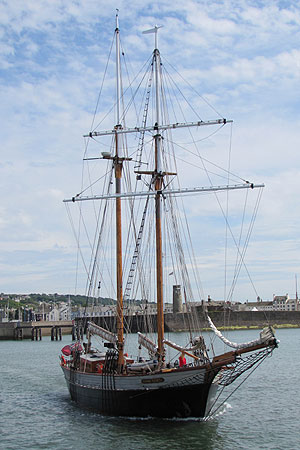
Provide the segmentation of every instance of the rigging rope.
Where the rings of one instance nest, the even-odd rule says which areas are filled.
[[[258,352],[255,361],[251,362],[247,365],[246,361],[246,367],[236,375],[234,379],[227,384],[231,384],[237,377],[241,375],[248,370],[252,368],[252,369],[244,378],[239,385],[238,384],[221,403],[211,414],[213,408],[223,392],[223,391],[227,385],[226,384],[222,385],[222,389],[218,396],[215,398],[213,403],[208,412],[208,415],[202,420],[206,421],[216,414],[216,413],[228,400],[242,385],[251,375],[262,363],[266,358],[272,355],[273,349],[271,348],[267,348],[260,352]],[[233,370],[235,371],[237,366]]]

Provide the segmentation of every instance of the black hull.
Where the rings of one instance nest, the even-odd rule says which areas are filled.
[[[164,388],[144,390],[121,390],[111,389],[107,390],[85,386],[74,383],[70,380],[66,380],[72,400],[76,402],[79,406],[105,415],[136,417],[179,418],[196,417],[201,418],[205,417],[207,409],[207,405],[210,404],[211,391],[217,390],[215,385],[212,390],[211,383],[206,383],[189,386]]]

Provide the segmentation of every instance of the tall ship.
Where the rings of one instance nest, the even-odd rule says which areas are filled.
[[[267,326],[254,341],[239,344],[229,341],[215,326],[205,305],[201,276],[201,244],[210,239],[208,226],[204,237],[202,231],[197,231],[198,221],[205,222],[203,212],[208,211],[213,200],[218,205],[222,219],[232,236],[236,249],[235,272],[227,299],[231,300],[238,275],[245,263],[245,251],[249,235],[248,230],[243,245],[241,236],[234,238],[227,214],[220,200],[231,191],[245,192],[246,199],[264,186],[237,178],[229,169],[225,171],[213,162],[213,169],[207,169],[206,159],[200,152],[198,144],[230,127],[232,121],[220,116],[204,121],[194,106],[188,103],[183,80],[177,71],[172,79],[158,48],[158,26],[144,32],[154,35],[155,47],[140,76],[125,83],[123,75],[128,68],[121,63],[125,54],[120,41],[119,19],[117,14],[112,48],[115,48],[113,76],[106,65],[105,76],[111,93],[101,86],[104,101],[98,100],[97,107],[102,110],[107,109],[114,114],[114,122],[109,124],[110,115],[103,114],[101,121],[95,113],[91,129],[85,136],[86,145],[84,159],[87,176],[83,179],[81,192],[64,201],[69,212],[76,207],[79,231],[75,233],[79,257],[86,273],[86,294],[96,309],[98,300],[107,298],[107,326],[93,317],[91,307],[79,323],[87,336],[62,349],[61,366],[71,397],[78,405],[106,415],[140,417],[187,417],[206,418],[216,411],[217,401],[225,388],[237,380],[242,380],[272,354],[277,344],[272,328]],[[173,297],[173,315],[183,315],[188,332],[169,335],[165,328],[166,307]],[[220,338],[228,349],[218,354],[211,343],[206,342],[211,336]],[[219,170],[224,184],[213,185],[214,174]],[[203,173],[208,181],[208,186],[191,185],[196,180],[202,180]],[[212,332],[201,333],[204,319]],[[80,241],[84,236],[85,243],[81,248]],[[196,103],[198,94],[194,91],[193,96]],[[76,221],[71,219],[74,231]],[[194,116],[194,120],[185,120]]]

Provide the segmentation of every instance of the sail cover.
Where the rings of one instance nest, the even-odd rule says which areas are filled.
[[[155,355],[157,352],[157,348],[156,344],[147,337],[141,333],[139,331],[138,333],[138,343],[144,347],[148,350],[150,354]]]
[[[199,337],[194,340],[195,341],[195,345],[188,347],[183,347],[166,339],[164,339],[164,343],[169,346],[181,352],[190,352],[195,351],[198,349],[203,349],[203,344]]]
[[[117,342],[117,336],[111,332],[93,323],[89,322],[88,323],[88,329],[91,334],[96,335],[101,337],[109,342],[116,344]]]
[[[64,346],[61,350],[61,351],[65,356],[69,356],[71,355],[73,351],[78,350],[76,351],[82,352],[83,349],[82,348],[81,344],[78,342],[72,344]]]
[[[207,320],[208,318],[209,325],[212,330],[224,343],[230,347],[237,349],[247,348],[256,345],[262,344],[274,339],[274,335],[272,330],[271,327],[264,328],[260,334],[260,338],[246,343],[235,343],[230,341],[224,336],[222,334],[216,327],[209,316],[207,314]]]

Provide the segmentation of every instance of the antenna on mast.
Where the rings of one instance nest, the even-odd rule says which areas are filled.
[[[158,29],[162,28],[164,26],[159,26],[155,25],[155,27],[151,29],[143,31],[142,33],[145,34],[155,33],[155,49],[159,48],[158,47],[157,40],[157,35]]]

